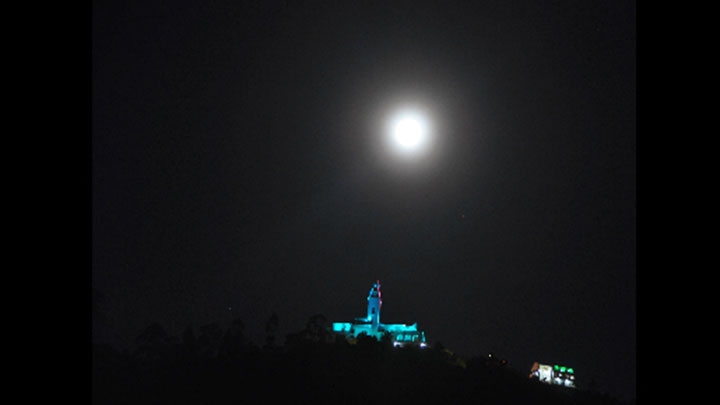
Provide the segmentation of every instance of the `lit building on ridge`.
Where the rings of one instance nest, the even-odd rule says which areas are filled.
[[[529,377],[538,379],[541,382],[556,385],[561,385],[567,387],[576,387],[574,368],[558,365],[556,364],[552,366],[535,362],[534,362],[531,368]]]
[[[385,335],[389,335],[392,339],[393,345],[397,347],[410,346],[427,347],[425,332],[417,329],[417,323],[409,325],[405,324],[383,324],[380,320],[380,314],[382,303],[380,284],[378,279],[373,285],[367,298],[367,316],[355,318],[355,322],[332,322],[332,332],[344,335],[350,342],[355,341],[359,335],[364,334],[375,338],[380,341]]]

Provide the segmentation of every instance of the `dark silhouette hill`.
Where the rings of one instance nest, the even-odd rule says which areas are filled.
[[[150,325],[136,340],[136,349],[128,352],[119,352],[109,346],[93,345],[92,362],[92,395],[94,404],[265,404],[269,403],[338,404],[582,404],[622,404],[618,399],[591,391],[547,385],[528,378],[527,374],[508,367],[503,363],[491,362],[484,358],[461,359],[438,343],[429,348],[395,348],[390,341],[378,341],[373,338],[361,338],[353,345],[341,338],[331,339],[307,330],[288,335],[284,346],[266,344],[261,348],[247,341],[243,335],[242,322],[236,321],[224,332],[215,324],[203,325],[196,337],[192,328],[186,329],[181,340],[168,336],[159,324]]]

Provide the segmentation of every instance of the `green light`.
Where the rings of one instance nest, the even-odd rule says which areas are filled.
[[[554,365],[554,370],[559,370],[559,366],[558,365]]]
[[[573,374],[571,373],[575,373],[574,372],[573,368],[569,368],[568,367],[567,372]]]
[[[564,372],[566,371],[566,367],[565,366],[561,366],[560,368],[560,372]]]

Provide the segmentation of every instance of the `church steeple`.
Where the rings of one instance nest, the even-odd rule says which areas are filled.
[[[380,281],[378,279],[372,286],[367,297],[367,313],[365,317],[356,317],[354,322],[333,322],[331,330],[335,333],[342,334],[349,342],[354,343],[359,336],[363,334],[381,340],[385,337],[391,337],[394,347],[401,347],[409,345],[418,346],[421,348],[427,347],[425,332],[418,329],[417,322],[412,324],[389,324],[380,322],[380,315],[382,304],[382,298]]]
[[[368,303],[367,318],[371,323],[373,329],[377,330],[380,324],[380,312],[382,304],[381,292],[380,287],[380,283],[378,279],[373,285],[369,293],[368,298]]]

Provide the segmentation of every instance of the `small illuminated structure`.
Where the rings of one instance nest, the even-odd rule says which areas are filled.
[[[534,362],[531,368],[529,378],[536,378],[540,381],[548,384],[559,385],[567,387],[575,387],[575,374],[573,368],[555,364],[553,366],[541,364]]]
[[[427,346],[426,339],[424,331],[418,330],[416,323],[410,325],[404,324],[384,324],[380,322],[380,312],[382,304],[382,300],[379,279],[373,285],[367,298],[368,302],[366,317],[355,318],[355,322],[332,322],[332,332],[344,335],[348,341],[354,342],[362,333],[380,340],[386,335],[391,336],[394,347],[413,346],[417,346],[423,348]]]

